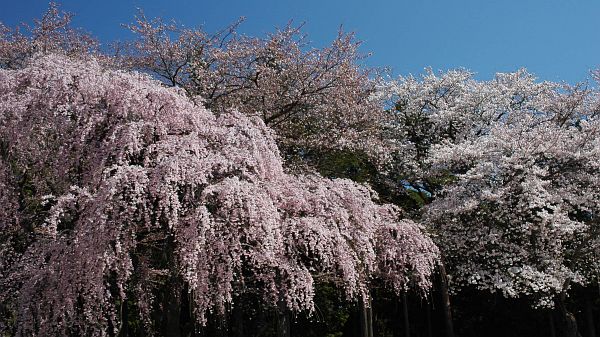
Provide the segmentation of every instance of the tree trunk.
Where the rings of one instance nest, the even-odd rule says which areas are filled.
[[[371,299],[363,299],[359,311],[361,332],[360,335],[362,337],[373,337],[373,325],[372,312]]]
[[[363,301],[360,306],[359,311],[360,331],[360,337],[369,337],[368,326],[367,308],[365,303]]]
[[[586,297],[585,302],[585,310],[587,329],[587,333],[588,337],[596,337],[595,324],[593,317],[593,312],[592,305],[591,301],[589,297]]]
[[[431,308],[431,304],[428,300],[426,303],[426,312],[427,332],[427,337],[433,337],[432,325]]]
[[[368,337],[374,337],[373,330],[373,318],[372,301],[370,297],[369,299],[369,305],[367,313],[368,315]]]
[[[548,311],[548,320],[550,333],[550,337],[556,337],[556,330],[554,322],[554,316],[552,311]]]
[[[599,294],[600,294],[600,281],[597,281],[597,286]],[[599,321],[600,321],[600,317],[597,317]],[[600,275],[597,276],[600,277]]]
[[[181,335],[180,325],[181,305],[181,296],[180,287],[176,284],[177,280],[172,279],[170,283],[172,287],[167,291],[167,295],[163,302],[165,309],[165,334],[163,334],[167,337],[180,337]]]
[[[291,337],[291,329],[290,314],[288,309],[283,302],[278,303],[277,314],[278,319],[277,326],[277,337]]]
[[[440,277],[440,287],[442,298],[442,303],[445,323],[446,337],[455,337],[454,333],[452,317],[452,312],[449,293],[448,284],[448,279],[445,268],[441,261],[439,265]]]
[[[265,335],[267,330],[269,329],[272,322],[268,323],[265,316],[265,312],[264,307],[260,307],[258,311],[258,317],[256,317],[256,331],[258,331],[254,334],[257,336],[261,336]]]
[[[568,311],[565,304],[566,292],[564,291],[557,297],[556,302],[557,309],[560,316],[560,337],[580,337],[581,335],[579,334],[576,320],[573,314]]]
[[[128,314],[129,316],[128,303],[126,298],[122,299],[123,303],[121,303],[121,328],[119,332],[118,336],[125,337],[129,337],[129,333]]]
[[[190,337],[195,335],[196,331],[196,324],[194,315],[193,310],[193,294],[186,285],[181,292],[181,302],[180,306],[181,310],[180,314],[180,332],[182,337]]]
[[[184,287],[184,281],[178,276],[175,260],[176,262],[175,251],[176,245],[172,236],[169,236],[166,242],[166,246],[162,254],[163,261],[170,265],[170,276],[161,291],[163,297],[161,302],[162,306],[162,323],[164,329],[163,336],[168,337],[182,337],[180,325],[181,321],[182,292]]]
[[[238,337],[244,337],[243,311],[243,309],[241,305],[241,299],[238,299],[238,304],[233,307],[232,311],[232,317],[234,321],[232,325],[233,330],[233,336]]]
[[[407,296],[405,291],[402,296],[403,308],[404,331],[404,337],[409,337],[410,335],[409,317],[408,313],[408,309]]]

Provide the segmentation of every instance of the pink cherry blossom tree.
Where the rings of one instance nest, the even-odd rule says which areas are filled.
[[[397,292],[412,284],[421,289],[429,288],[429,277],[437,260],[437,248],[418,224],[403,218],[397,207],[377,203],[377,194],[367,187],[345,180],[329,180],[316,175],[292,175],[285,173],[272,131],[259,119],[231,110],[214,114],[189,98],[181,89],[167,88],[145,75],[107,68],[91,56],[87,61],[52,53],[34,55],[19,69],[0,70],[0,124],[2,209],[2,254],[0,261],[2,279],[3,331],[19,335],[118,334],[134,311],[148,334],[178,327],[177,313],[182,310],[182,296],[189,296],[194,322],[205,325],[209,311],[220,315],[235,305],[235,298],[247,291],[257,292],[264,303],[294,311],[313,311],[314,284],[321,279],[337,283],[349,299],[368,298],[369,281],[379,277]],[[152,317],[161,312],[167,321],[161,325]]]
[[[19,68],[25,66],[30,57],[36,54],[42,54],[51,52],[67,54],[73,56],[86,56],[90,54],[97,54],[99,43],[90,35],[79,29],[72,28],[70,24],[73,14],[61,11],[57,3],[50,2],[48,9],[40,19],[35,20],[33,25],[22,24],[12,29],[0,23],[0,68]]]
[[[286,157],[300,157],[306,161],[332,150],[347,149],[367,153],[376,160],[384,153],[377,126],[383,110],[370,98],[375,88],[369,72],[359,65],[363,57],[358,50],[359,44],[353,35],[340,32],[330,46],[321,49],[311,48],[300,28],[289,25],[264,38],[253,38],[237,34],[235,30],[240,21],[215,34],[209,34],[201,29],[188,29],[157,19],[147,19],[141,12],[136,21],[130,28],[138,37],[127,60],[134,68],[147,71],[164,80],[167,84],[184,88],[190,96],[201,98],[206,106],[217,113],[230,110],[234,108],[246,115],[260,118],[275,131],[278,144]]]

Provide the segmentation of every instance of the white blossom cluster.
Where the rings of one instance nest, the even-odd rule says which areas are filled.
[[[536,82],[532,75],[520,69],[517,73],[499,74],[492,81],[476,81],[466,71],[451,71],[440,75],[430,72],[419,79],[411,77],[402,78],[383,87],[379,96],[396,104],[390,111],[389,137],[398,150],[397,166],[411,173],[407,175],[416,186],[423,186],[436,193],[431,204],[426,209],[423,221],[435,231],[438,244],[448,266],[454,291],[469,286],[491,291],[500,291],[507,297],[532,297],[534,305],[552,306],[555,295],[568,291],[571,283],[586,284],[597,278],[596,270],[598,245],[598,213],[600,205],[600,122],[597,116],[597,94],[580,85],[571,87],[547,82]]]

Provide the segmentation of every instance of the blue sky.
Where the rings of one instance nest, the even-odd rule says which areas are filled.
[[[75,25],[85,28],[103,41],[128,38],[128,32],[119,25],[131,22],[137,7],[143,8],[147,15],[174,18],[187,26],[203,25],[209,31],[217,30],[245,15],[246,19],[239,31],[249,35],[263,35],[278,26],[283,26],[291,19],[298,23],[306,21],[305,30],[316,47],[325,45],[333,39],[340,25],[349,31],[355,31],[359,39],[364,41],[363,51],[374,54],[365,62],[370,66],[390,67],[394,74],[420,74],[426,66],[436,70],[463,67],[475,72],[480,79],[489,79],[497,71],[513,71],[524,66],[543,80],[575,82],[588,78],[589,70],[600,66],[600,1],[596,0],[409,0],[369,1],[347,0],[262,0],[258,1],[242,0],[219,1],[191,0],[150,1],[136,0],[66,0],[61,2],[63,9],[76,13]],[[29,22],[44,11],[48,2],[37,0],[0,0],[0,21],[11,26],[19,22]]]

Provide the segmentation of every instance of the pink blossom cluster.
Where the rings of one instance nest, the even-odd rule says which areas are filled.
[[[120,331],[123,301],[134,301],[137,314],[152,332],[152,312],[157,306],[155,293],[166,286],[186,290],[192,301],[195,320],[202,325],[210,312],[223,313],[245,292],[257,293],[267,305],[283,303],[290,311],[313,310],[314,284],[321,280],[337,283],[349,298],[368,297],[370,281],[379,277],[399,293],[411,283],[423,290],[430,286],[429,278],[439,255],[436,247],[420,226],[402,218],[399,208],[379,203],[372,189],[347,180],[329,180],[313,174],[293,175],[286,173],[272,132],[258,117],[249,117],[234,110],[213,114],[177,88],[169,88],[143,74],[109,69],[94,59],[82,60],[52,53],[33,57],[20,69],[0,70],[0,200],[4,206],[0,213],[2,239],[0,261],[0,299],[14,315],[13,327],[4,324],[3,329],[16,329],[17,335],[102,335]]]

